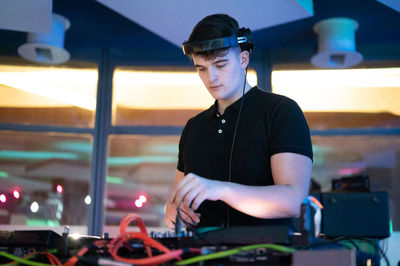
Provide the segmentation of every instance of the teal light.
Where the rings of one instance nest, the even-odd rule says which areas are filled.
[[[59,141],[61,142],[57,142],[52,145],[53,148],[60,149],[67,151],[83,153],[90,154],[92,150],[92,145],[89,141],[83,142],[85,141]]]
[[[3,171],[0,171],[0,178],[8,178],[8,173]]]
[[[334,148],[333,147],[321,146],[322,145],[313,144],[312,147],[314,153],[330,153],[334,151]]]
[[[313,164],[316,165],[323,165],[325,161],[324,157],[316,154],[314,154],[313,157]]]
[[[332,153],[334,152],[334,148],[330,147],[322,146],[315,144],[312,145],[313,153],[313,164],[316,165],[322,165],[324,164],[326,160],[325,159],[327,154]]]
[[[70,153],[55,152],[37,151],[17,151],[7,150],[3,150],[1,151],[0,152],[0,159],[7,160],[34,160],[55,159],[66,159],[75,160],[79,158],[78,154]]]
[[[175,143],[171,144],[153,144],[146,147],[146,152],[150,153],[151,154],[173,154],[176,156],[178,153],[178,145]]]
[[[37,219],[27,219],[26,221],[26,225],[29,226],[59,226],[60,224],[57,220],[53,220]]]
[[[109,166],[128,165],[135,165],[143,163],[176,163],[177,161],[177,157],[175,156],[138,156],[134,157],[109,157],[107,161],[107,162]]]
[[[118,177],[114,177],[108,176],[106,178],[106,182],[108,183],[119,184],[123,184],[123,178]]]

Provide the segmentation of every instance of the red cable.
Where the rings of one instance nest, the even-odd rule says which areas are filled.
[[[165,262],[175,258],[176,259],[181,260],[180,256],[183,252],[182,250],[178,250],[172,251],[160,243],[156,241],[148,236],[147,231],[145,225],[139,216],[135,214],[128,214],[121,220],[120,227],[120,236],[111,240],[109,248],[109,252],[115,260],[134,264],[141,265],[155,264]],[[119,249],[122,244],[127,242],[133,239],[138,239],[142,240],[148,254],[150,258],[138,259],[130,259],[121,257],[117,254]],[[135,221],[140,229],[140,232],[126,232],[127,227],[131,221]],[[151,248],[152,247],[164,252],[166,253],[155,257],[152,257]]]
[[[137,214],[128,214],[121,220],[120,227],[120,235],[108,242],[103,240],[95,241],[93,246],[106,248],[114,260],[127,263],[139,265],[154,265],[163,263],[173,259],[181,260],[180,256],[184,253],[183,249],[175,250],[171,250],[166,247],[157,241],[148,236],[145,225],[141,219]],[[140,240],[143,242],[149,258],[133,259],[121,257],[118,254],[119,249],[125,244],[134,239]],[[83,247],[76,255],[72,257],[66,262],[65,266],[72,266],[76,264],[81,256],[82,256],[88,251],[88,247]],[[141,232],[126,232],[127,228],[132,221],[135,221]],[[157,256],[152,256],[152,247],[165,253]],[[201,249],[196,249],[190,248],[189,252],[201,253]]]
[[[62,265],[61,261],[53,254],[46,252],[47,254],[48,259],[49,257],[49,261],[51,258],[53,262],[50,262],[53,264],[54,262],[54,265]]]
[[[316,198],[312,196],[308,196],[309,199],[313,202],[321,209],[323,209],[323,206],[320,202],[320,200],[319,202],[317,198],[316,200]]]
[[[115,260],[122,262],[139,265],[150,265],[163,263],[180,256],[182,253],[183,255],[183,250],[179,249],[181,250],[175,250],[168,253],[163,254],[156,256],[151,257],[142,259],[130,259],[117,256],[118,257],[114,257]]]
[[[128,226],[131,221],[135,221],[137,224],[141,232],[145,234],[147,237],[147,230],[145,225],[139,215],[135,214],[128,214],[121,220],[120,227],[120,236],[123,236],[125,233]],[[147,252],[149,257],[153,256],[152,255],[152,252],[150,247],[149,246],[145,244],[145,248]]]
[[[85,247],[80,250],[79,250],[77,254],[69,259],[64,265],[67,266],[72,266],[76,264],[78,262],[79,258],[80,257],[84,255],[88,250],[88,249],[89,248]]]

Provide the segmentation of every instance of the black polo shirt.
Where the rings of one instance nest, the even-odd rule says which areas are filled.
[[[231,182],[254,186],[274,185],[271,170],[270,157],[275,154],[283,152],[289,152],[301,154],[312,158],[313,156],[309,129],[305,118],[297,103],[287,97],[263,91],[255,86],[244,95],[244,101],[232,157],[232,171]],[[207,110],[190,119],[187,123],[182,133],[179,145],[179,153],[178,170],[184,172],[184,174],[193,173],[209,179],[228,181],[230,152],[241,99],[226,108],[223,115],[218,114],[218,101]],[[201,213],[201,218],[198,226],[219,226],[227,224],[228,210],[229,208],[229,226],[240,225],[263,225],[277,222],[283,219],[259,219],[240,212],[230,207],[222,201],[206,201],[202,203],[197,211]]]

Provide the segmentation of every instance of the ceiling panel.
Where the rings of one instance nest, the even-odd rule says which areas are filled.
[[[46,33],[50,33],[50,27],[52,8],[52,0],[34,0],[36,1],[28,0],[2,0],[0,4],[0,29],[19,31],[25,32]]]
[[[186,40],[195,24],[204,17],[211,14],[220,13],[225,13],[230,15],[237,19],[240,25],[245,25],[253,30],[257,30],[309,17],[313,15],[312,0],[266,0],[262,1],[256,0],[241,1],[221,0],[217,1],[213,0],[204,0],[200,3],[196,1],[172,0],[167,1],[161,0],[141,1],[119,0],[110,1],[106,0],[97,0],[102,4],[160,36],[174,44],[180,47],[184,40]]]

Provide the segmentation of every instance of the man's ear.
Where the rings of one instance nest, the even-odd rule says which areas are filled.
[[[243,50],[242,52],[241,50],[239,57],[240,55],[240,61],[242,69],[245,70],[247,67],[249,63],[249,51],[245,50]]]

